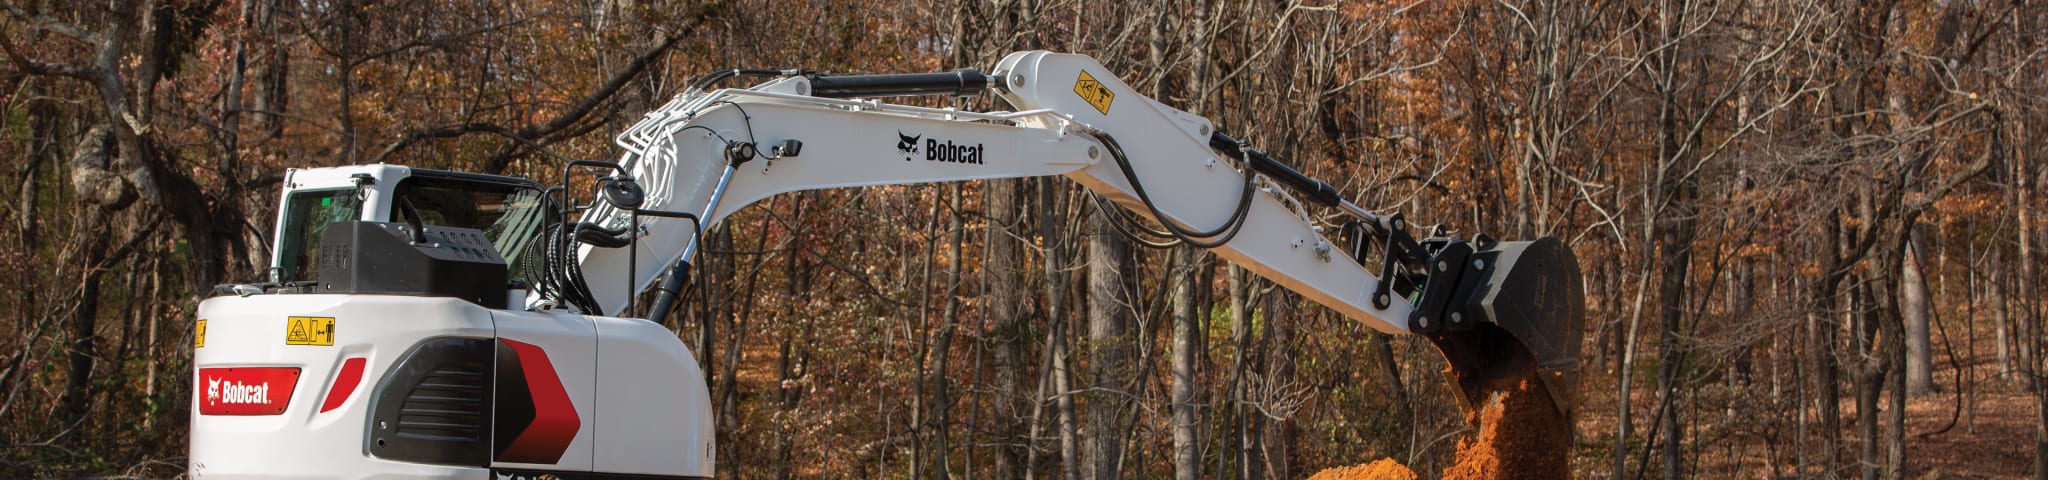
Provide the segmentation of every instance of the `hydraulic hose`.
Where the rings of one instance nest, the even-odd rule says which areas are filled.
[[[1204,231],[1198,231],[1174,221],[1158,208],[1139,179],[1124,151],[1114,138],[1105,132],[1094,130],[1089,134],[1103,144],[1138,197],[1155,219],[1165,226],[1174,238],[1193,246],[1206,249],[1222,246],[1234,238],[1242,226],[1252,204],[1255,187],[1254,176],[1246,173],[1237,206],[1228,220],[1219,227]]]

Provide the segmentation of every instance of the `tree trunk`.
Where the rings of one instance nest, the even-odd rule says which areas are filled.
[[[1854,309],[1840,297],[1839,280],[1835,271],[1845,268],[1840,259],[1843,241],[1841,211],[1831,209],[1822,221],[1823,233],[1821,245],[1825,267],[1815,285],[1813,310],[1820,313],[1820,320],[1814,329],[1816,341],[1812,349],[1819,365],[1818,394],[1822,436],[1825,448],[1823,463],[1824,471],[1832,474],[1841,460],[1842,448],[1842,430],[1840,408],[1842,370],[1838,354],[1842,324],[1849,316],[1843,312]]]
[[[1295,322],[1299,321],[1294,302],[1296,296],[1290,292],[1276,291],[1264,297],[1267,303],[1265,329],[1267,333],[1261,339],[1265,345],[1265,387],[1259,399],[1261,407],[1254,410],[1263,425],[1261,433],[1261,465],[1265,478],[1292,478],[1290,460],[1295,431],[1291,413],[1294,400],[1286,396],[1294,387],[1293,351]]]
[[[28,114],[31,139],[26,161],[19,175],[16,226],[21,255],[28,264],[38,265],[39,232],[37,216],[43,164],[62,157],[60,146],[65,144],[57,135],[58,117],[54,108],[48,106],[31,107]],[[16,271],[16,305],[11,338],[25,343],[30,336],[30,328],[38,306],[39,288],[21,288],[37,284],[41,269],[23,268]],[[33,346],[23,345],[9,350],[14,351],[0,367],[0,390],[8,399],[0,402],[0,417],[10,409],[14,392],[18,392],[17,385],[24,377],[22,367],[34,350]]]
[[[1379,363],[1380,381],[1387,389],[1389,397],[1388,403],[1395,406],[1396,424],[1405,437],[1412,437],[1415,431],[1414,426],[1415,419],[1410,397],[1403,380],[1399,363],[1396,359],[1391,343],[1395,337],[1375,330],[1367,329],[1367,341],[1375,363]]]
[[[69,334],[65,351],[67,371],[65,384],[58,408],[59,418],[68,422],[85,422],[92,402],[92,383],[97,351],[97,323],[101,299],[100,282],[107,253],[108,237],[113,229],[108,227],[115,212],[130,205],[128,201],[110,201],[104,196],[95,201],[91,196],[98,192],[125,188],[123,178],[108,173],[110,169],[120,169],[123,163],[134,162],[135,150],[120,149],[111,132],[124,129],[95,127],[80,140],[69,165],[71,191],[75,196],[87,200],[75,210],[78,216],[72,223],[72,241],[80,247],[75,253],[63,255],[59,262],[79,269],[79,294],[68,322]]]
[[[1619,354],[1615,373],[1616,403],[1616,418],[1612,478],[1623,478],[1628,476],[1629,437],[1633,432],[1632,391],[1637,339],[1643,313],[1643,304],[1649,288],[1652,263],[1646,261],[1633,299],[1625,334],[1618,343]],[[1647,238],[1651,229],[1646,228],[1645,233]],[[1653,237],[1643,239],[1647,243]]]
[[[1683,372],[1684,357],[1680,334],[1684,303],[1682,297],[1686,282],[1684,278],[1688,254],[1666,252],[1673,257],[1664,260],[1665,270],[1661,291],[1663,305],[1660,312],[1663,334],[1659,346],[1659,397],[1663,399],[1660,408],[1658,431],[1663,432],[1661,448],[1664,477],[1668,480],[1685,478],[1682,449],[1684,440],[1679,413],[1683,408],[1678,383]]]
[[[45,105],[31,108],[29,114],[29,128],[32,138],[26,160],[19,175],[16,226],[22,254],[33,263],[39,244],[39,232],[37,219],[42,167],[45,162],[61,157],[60,147],[63,143],[58,137],[58,115],[54,108]],[[28,338],[28,329],[38,297],[38,288],[17,288],[16,319],[12,338],[23,339]],[[21,269],[16,272],[19,286],[37,285],[38,269]],[[6,387],[11,379],[0,379],[0,387]]]
[[[69,336],[66,352],[67,375],[58,417],[67,422],[86,421],[93,400],[92,386],[98,342],[97,331],[98,312],[101,305],[100,286],[103,271],[100,267],[105,260],[107,231],[103,228],[108,216],[95,207],[87,206],[85,216],[74,223],[74,238],[82,247],[81,255],[71,261],[81,269],[80,294],[69,323]]]
[[[2012,350],[2010,346],[2009,333],[2011,326],[2011,318],[2010,297],[2007,292],[2009,285],[2008,263],[2004,260],[2004,248],[1996,248],[1990,254],[1987,276],[1992,287],[1988,289],[1991,299],[1989,303],[1993,309],[1995,336],[1994,350],[1997,363],[1996,378],[2009,381],[2013,378],[2014,365],[2009,354]]]
[[[1197,417],[1194,398],[1197,387],[1196,377],[1198,350],[1202,344],[1202,336],[1195,310],[1195,280],[1200,254],[1189,246],[1174,249],[1172,284],[1172,348],[1170,396],[1172,421],[1172,442],[1175,479],[1180,480],[1192,480],[1201,478],[1200,453],[1196,429]]]
[[[2015,309],[2019,311],[2012,320],[2022,328],[2015,330],[2019,352],[2017,356],[2020,376],[2035,397],[2037,405],[2036,439],[2034,475],[2037,480],[2048,480],[2048,378],[2044,378],[2040,360],[2028,354],[2038,355],[2047,342],[2041,335],[2043,327],[2039,313],[2038,272],[2033,253],[2034,219],[2031,193],[2035,172],[2027,171],[2026,149],[2017,149],[2011,163],[2016,184],[2012,195],[2018,231],[2018,284]],[[2026,132],[2023,123],[2018,132]]]
[[[1088,342],[1091,391],[1087,396],[1088,432],[1085,436],[1089,443],[1086,477],[1098,480],[1119,479],[1123,453],[1122,418],[1128,398],[1135,393],[1129,389],[1133,371],[1131,364],[1131,332],[1127,313],[1131,305],[1123,285],[1127,276],[1129,249],[1128,243],[1114,227],[1105,212],[1095,211],[1088,214]]]
[[[937,261],[939,242],[929,240],[938,238],[937,221],[940,207],[938,202],[929,202],[929,209],[925,217],[926,221],[919,233],[929,241],[921,242],[923,250],[918,258],[921,268],[921,285],[914,294],[919,298],[917,337],[912,356],[916,373],[910,406],[910,448],[909,477],[914,480],[924,479],[931,464],[928,439],[931,425],[930,414],[932,398],[927,394],[931,389],[927,370],[933,347],[932,340],[933,307],[930,299],[934,290],[934,265]],[[943,197],[944,187],[936,188],[936,196]]]
[[[2033,391],[2036,402],[2037,411],[2036,420],[2036,431],[2037,437],[2035,451],[2033,476],[2037,480],[2048,480],[2048,387],[2043,386],[2038,376]]]
[[[1033,399],[1026,398],[1030,366],[1026,351],[1034,333],[1027,317],[1027,294],[1024,267],[1028,237],[1035,230],[1024,223],[1026,211],[1045,211],[1034,206],[1025,192],[1026,179],[993,179],[985,182],[985,202],[988,220],[985,243],[983,295],[987,296],[985,314],[992,327],[982,345],[992,353],[990,390],[994,399],[990,406],[995,450],[993,478],[1007,480],[1023,479],[1033,467],[1029,463],[1036,439],[1030,434],[1038,425],[1026,423]],[[985,9],[970,1],[954,5],[961,42],[955,49],[955,60],[964,64],[992,59],[991,55],[1003,55],[1005,48],[1032,49],[1042,48],[1016,36],[1018,32],[1037,28],[1036,6],[1029,0],[1008,2]],[[990,27],[970,45],[963,40],[977,29],[976,24]]]
[[[1227,282],[1229,290],[1232,325],[1232,341],[1234,353],[1232,376],[1228,386],[1232,407],[1234,438],[1233,449],[1236,478],[1243,480],[1260,478],[1253,455],[1257,444],[1257,432],[1253,426],[1253,414],[1247,404],[1247,376],[1251,351],[1249,343],[1252,335],[1253,312],[1249,309],[1250,279],[1246,278],[1243,268],[1233,265],[1228,270]]]
[[[1057,396],[1056,407],[1059,436],[1059,447],[1061,454],[1062,478],[1068,480],[1079,480],[1083,478],[1081,473],[1082,461],[1080,439],[1074,389],[1072,387],[1072,374],[1070,343],[1066,326],[1069,322],[1060,317],[1055,317],[1054,342],[1052,346],[1054,363],[1051,367],[1055,392]]]
[[[256,1],[256,21],[250,27],[261,31],[265,42],[259,49],[259,58],[255,67],[252,110],[259,113],[253,118],[255,128],[265,133],[262,138],[274,138],[282,134],[284,119],[283,115],[289,108],[290,51],[279,37],[278,16],[285,14],[282,10],[292,3],[281,0]]]
[[[798,379],[797,372],[799,368],[793,358],[795,354],[792,340],[785,338],[779,342],[777,363],[778,383],[777,407],[779,416],[793,416],[801,393],[801,387],[790,387]],[[789,423],[779,422],[776,426],[773,457],[775,460],[775,477],[779,480],[788,480],[794,477],[796,464],[793,460],[793,433]]]
[[[1886,412],[1885,463],[1885,478],[1892,480],[1905,479],[1906,446],[1905,442],[1907,387],[1908,336],[1901,303],[1902,291],[1911,288],[1902,278],[1889,274],[1907,268],[1905,259],[1911,248],[1912,227],[1916,222],[1917,214],[1908,213],[1904,218],[1885,252],[1879,255],[1881,271],[1877,286],[1884,294],[1877,299],[1882,342],[1878,353],[1883,359],[1884,385],[1889,386],[1889,407]]]
[[[939,332],[932,348],[934,357],[928,379],[932,407],[929,428],[933,437],[930,460],[931,464],[926,476],[942,479],[951,476],[950,459],[950,442],[951,410],[955,400],[951,392],[953,378],[950,372],[951,347],[959,323],[961,268],[965,229],[961,218],[962,192],[959,183],[946,187],[950,200],[947,217],[948,245],[946,300],[939,321]]]
[[[2026,161],[2026,149],[2016,149],[2011,164],[2011,174],[2014,181],[2010,196],[2018,231],[2017,276],[2016,288],[2011,296],[2013,312],[2010,317],[2015,327],[2013,338],[2015,342],[2017,370],[2019,379],[2035,397],[2037,404],[2036,440],[2034,474],[2036,480],[2048,480],[2048,383],[2044,383],[2042,364],[2036,356],[2045,342],[2040,338],[2042,329],[2039,307],[2037,269],[2033,252],[2033,232],[2034,220],[2031,189],[2036,172],[2029,171]],[[2027,131],[2022,128],[2015,131],[2023,132]]]
[[[1069,327],[1070,323],[1065,293],[1067,288],[1067,251],[1059,245],[1061,236],[1056,227],[1062,207],[1054,190],[1062,190],[1050,179],[1040,179],[1037,183],[1044,214],[1040,216],[1041,239],[1046,247],[1047,306],[1048,320],[1052,327],[1049,357],[1051,361],[1048,369],[1054,386],[1062,479],[1067,480],[1081,480],[1081,451],[1076,407],[1073,392]]]
[[[1856,402],[1858,435],[1862,442],[1858,459],[1861,466],[1861,477],[1865,480],[1875,480],[1879,478],[1883,467],[1878,459],[1880,441],[1878,437],[1879,417],[1876,410],[1879,402],[1879,384],[1882,379],[1882,372],[1866,369],[1860,369],[1855,376],[1855,398]]]
[[[1729,300],[1730,321],[1740,325],[1751,324],[1756,300],[1755,266],[1748,258],[1736,258],[1731,261],[1735,264],[1727,269],[1730,277]],[[1774,338],[1769,337],[1759,340],[1746,340],[1732,353],[1735,373],[1732,379],[1740,387],[1747,387],[1753,383],[1756,375],[1755,360],[1755,346],[1757,341],[1771,342]]]
[[[1849,309],[1854,320],[1850,352],[1855,360],[1850,362],[1857,407],[1857,426],[1861,443],[1858,459],[1862,478],[1869,480],[1880,478],[1884,472],[1881,443],[1879,405],[1888,367],[1880,341],[1889,341],[1879,337],[1884,320],[1879,310],[1883,295],[1894,292],[1878,290],[1874,285],[1885,280],[1881,271],[1872,271],[1867,278],[1852,277],[1849,281],[1853,308]],[[1863,235],[1879,235],[1871,225],[1883,221],[1877,215],[1875,185],[1858,185],[1857,190],[1857,217],[1864,226],[1858,230]],[[1875,270],[1885,265],[1881,260],[1865,264]],[[1861,242],[1876,241],[1865,236]]]
[[[714,331],[725,332],[721,336],[708,338],[713,348],[707,348],[705,355],[710,356],[714,350],[720,352],[720,359],[715,361],[718,366],[707,369],[707,385],[715,385],[709,392],[717,399],[715,418],[722,424],[737,424],[740,418],[738,400],[738,364],[743,355],[743,345],[737,341],[741,333],[740,326],[741,315],[732,300],[746,296],[747,292],[731,281],[738,277],[737,258],[723,255],[714,278],[729,279],[717,286],[718,299],[705,322],[707,335]],[[732,223],[721,223],[709,234],[714,237],[708,247],[730,250],[735,244]],[[723,449],[720,454],[728,456],[719,463],[733,465],[732,474],[736,477],[743,476],[743,464],[732,460],[739,458],[729,449]],[[728,431],[717,436],[717,442],[728,445],[735,444],[738,438]],[[724,373],[714,382],[708,370],[716,370]],[[716,350],[715,346],[722,337],[726,342],[726,349]],[[718,328],[708,327],[712,324],[719,324]]]
[[[993,353],[992,362],[994,400],[992,414],[996,436],[995,479],[1021,479],[1028,467],[1025,463],[1030,439],[1024,436],[1028,427],[1023,423],[1026,368],[1024,346],[1030,335],[1028,323],[1024,321],[1024,289],[1013,287],[1025,285],[1021,264],[1023,259],[1022,236],[1026,232],[1019,223],[1019,180],[992,180],[987,182],[986,198],[989,222],[986,238],[988,253],[986,258],[987,314],[993,325],[988,342]]]
[[[1682,390],[1679,384],[1689,349],[1683,338],[1682,326],[1687,304],[1692,245],[1695,237],[1698,194],[1697,181],[1684,173],[1693,163],[1691,155],[1681,154],[1681,136],[1675,94],[1666,90],[1660,116],[1661,126],[1659,135],[1666,158],[1660,164],[1660,196],[1670,199],[1668,210],[1655,220],[1657,259],[1661,263],[1658,299],[1662,333],[1659,348],[1659,394],[1662,399],[1659,431],[1664,432],[1662,452],[1664,478],[1675,480],[1685,477],[1682,448],[1684,436],[1681,430]]]
[[[1901,279],[1900,312],[1903,318],[1905,335],[1905,381],[1908,392],[1913,395],[1925,395],[1933,391],[1929,320],[1931,315],[1931,301],[1925,276],[1927,248],[1924,227],[1919,225],[1908,226],[1910,239],[1905,246],[1906,256],[1901,269]]]

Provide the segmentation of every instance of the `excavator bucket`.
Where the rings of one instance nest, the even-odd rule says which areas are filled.
[[[1435,344],[1450,365],[1445,376],[1458,388],[1461,407],[1469,413],[1483,406],[1495,393],[1513,390],[1524,380],[1533,376],[1541,381],[1561,416],[1569,418],[1575,395],[1584,310],[1583,288],[1574,255],[1559,239],[1547,237],[1533,241],[1515,242],[1479,241],[1477,245],[1457,244],[1439,251],[1429,262],[1433,269],[1409,326]]]

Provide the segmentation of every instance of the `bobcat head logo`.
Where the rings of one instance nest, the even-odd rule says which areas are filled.
[[[220,391],[221,379],[209,379],[206,391],[206,397],[209,404],[217,402],[220,396]]]
[[[904,156],[906,161],[910,160],[912,155],[916,153],[918,142],[922,135],[913,136],[911,135],[906,135],[899,131],[899,141],[897,148]]]

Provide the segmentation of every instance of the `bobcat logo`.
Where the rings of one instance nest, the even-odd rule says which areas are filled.
[[[913,136],[904,134],[899,130],[899,141],[897,148],[903,155],[906,161],[910,161],[917,151],[918,142],[922,135]]]
[[[209,379],[206,391],[207,402],[210,404],[217,402],[220,396],[221,379]]]

